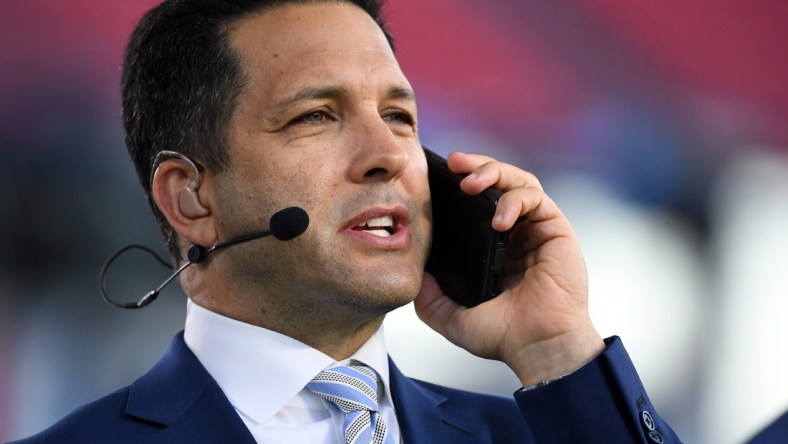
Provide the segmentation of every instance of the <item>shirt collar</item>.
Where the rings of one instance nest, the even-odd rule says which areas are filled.
[[[273,416],[298,394],[314,376],[326,368],[349,363],[363,363],[374,369],[379,375],[385,391],[385,402],[391,402],[388,359],[382,327],[347,360],[338,363],[320,351],[285,335],[223,316],[202,307],[188,299],[184,337],[187,345],[221,388],[233,406],[255,421],[261,424]]]

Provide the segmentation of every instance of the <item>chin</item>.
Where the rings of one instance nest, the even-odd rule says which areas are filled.
[[[413,301],[417,295],[421,285],[422,276],[385,274],[387,275],[377,275],[372,279],[365,279],[352,282],[345,281],[341,291],[344,295],[345,303],[352,308],[361,312],[367,312],[371,315],[383,315]]]
[[[351,249],[327,248],[313,250],[312,268],[300,268],[297,278],[291,273],[288,279],[298,279],[307,292],[314,294],[314,302],[320,301],[339,307],[345,306],[350,310],[359,310],[366,315],[381,315],[412,302],[420,291],[426,253],[398,252],[382,255],[359,254]]]

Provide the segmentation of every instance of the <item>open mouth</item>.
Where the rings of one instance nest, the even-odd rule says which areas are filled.
[[[391,215],[371,218],[351,228],[356,231],[363,231],[376,236],[383,237],[388,237],[394,234],[394,221]]]

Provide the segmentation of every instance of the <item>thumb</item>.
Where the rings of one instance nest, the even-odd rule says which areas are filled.
[[[467,308],[458,304],[443,293],[434,277],[430,274],[425,272],[421,288],[414,302],[414,306],[417,316],[426,324],[431,328],[455,344],[457,343],[453,336],[451,326],[456,320],[456,318]]]

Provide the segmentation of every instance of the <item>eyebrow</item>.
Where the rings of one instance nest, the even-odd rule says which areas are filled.
[[[283,110],[303,101],[319,99],[348,97],[351,93],[347,88],[338,86],[329,86],[327,87],[308,87],[301,90],[291,97],[283,100],[277,103],[273,106],[274,109]],[[416,103],[415,95],[411,89],[399,86],[391,86],[386,92],[386,96],[391,99],[411,101]]]
[[[337,97],[341,97],[349,95],[349,91],[343,87],[309,87],[301,90],[293,96],[275,104],[273,108],[280,109],[286,109],[299,102],[310,100]]]
[[[395,86],[391,86],[387,92],[387,96],[390,98],[416,102],[416,98],[414,93],[411,89],[403,87]]]

